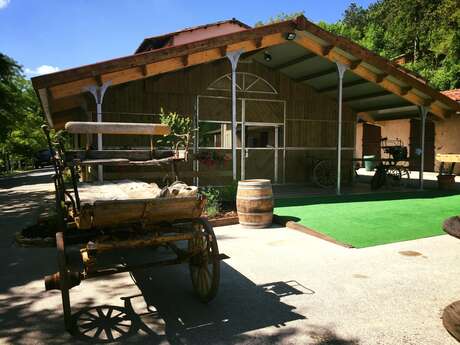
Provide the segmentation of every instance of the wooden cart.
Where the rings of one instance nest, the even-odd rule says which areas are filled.
[[[147,158],[139,161],[139,151],[134,154],[138,157],[133,161],[133,155],[126,151],[121,155],[115,155],[110,151],[65,152],[62,143],[52,143],[48,129],[44,126],[50,148],[53,154],[55,195],[59,230],[56,235],[57,254],[59,271],[44,278],[46,290],[57,289],[61,291],[65,325],[67,331],[73,331],[74,325],[72,318],[69,289],[80,284],[82,280],[158,266],[189,263],[192,285],[200,300],[206,303],[215,297],[218,289],[220,272],[220,258],[216,238],[211,225],[204,219],[200,217],[206,201],[202,196],[176,197],[145,197],[142,192],[127,198],[103,199],[90,199],[80,198],[79,189],[79,168],[86,165],[136,165],[171,166],[173,173],[177,176],[176,163],[185,158],[177,158],[177,151],[166,157],[159,157],[152,149]],[[152,247],[167,246],[174,254],[176,258],[133,265],[116,265],[112,267],[99,267],[98,256],[105,252],[127,249]],[[169,129],[162,125],[146,124],[127,124],[119,125],[111,123],[72,123],[65,128],[72,133],[98,133],[156,135],[169,133]],[[69,265],[68,250],[69,245],[79,245],[83,268],[78,270]],[[103,195],[104,184],[94,183],[95,195]],[[67,189],[64,180],[66,170],[70,172],[71,186]],[[106,157],[111,154],[116,158]]]

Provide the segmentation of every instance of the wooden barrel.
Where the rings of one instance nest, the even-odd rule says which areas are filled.
[[[273,214],[273,209],[274,205],[272,188],[270,180],[260,179],[256,179],[252,180],[244,180],[238,182],[238,186],[236,202],[237,202],[237,211],[239,219],[239,223],[246,227],[255,228],[263,228],[268,227],[272,224]]]

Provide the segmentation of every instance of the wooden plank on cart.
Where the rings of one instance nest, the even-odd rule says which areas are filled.
[[[138,200],[106,200],[96,201],[91,205],[87,204],[83,206],[79,215],[75,220],[78,228],[83,229],[94,227],[116,226],[125,224],[142,222],[147,223],[171,222],[181,219],[191,219],[200,217],[205,203],[205,199],[198,199],[195,197],[172,197],[170,198],[162,198]]]
[[[104,122],[82,122],[72,121],[66,123],[65,128],[67,132],[74,134],[105,134],[128,135],[168,135],[171,131],[169,126],[161,124],[139,123]]]
[[[447,163],[460,163],[460,154],[437,154],[436,156],[436,160]]]

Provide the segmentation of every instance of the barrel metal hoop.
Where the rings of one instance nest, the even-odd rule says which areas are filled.
[[[268,216],[266,215],[272,216],[273,214],[273,212],[254,213],[250,212],[244,212],[238,211],[238,214],[252,216]]]
[[[237,196],[237,201],[240,200],[266,200],[271,199],[274,197],[271,195],[267,196],[262,196],[258,197],[254,196]]]
[[[256,185],[252,186],[238,186],[238,189],[241,190],[255,190],[266,189],[271,191],[273,189],[269,186],[265,186]]]

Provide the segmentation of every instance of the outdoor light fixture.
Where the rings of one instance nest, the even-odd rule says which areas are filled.
[[[273,59],[272,58],[271,54],[267,51],[265,51],[264,54],[264,60],[268,62],[269,62]]]
[[[294,32],[289,32],[285,34],[285,39],[289,41],[291,41],[295,39],[296,37],[296,33]]]

